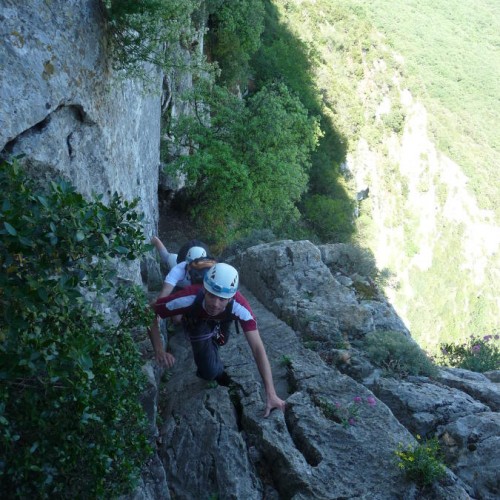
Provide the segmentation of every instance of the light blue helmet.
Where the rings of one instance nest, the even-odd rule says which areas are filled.
[[[231,298],[236,294],[239,283],[239,278],[238,271],[230,265],[225,263],[217,263],[209,269],[204,278],[204,288],[209,292],[219,297],[227,299]]]

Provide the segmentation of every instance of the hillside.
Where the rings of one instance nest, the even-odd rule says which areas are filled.
[[[400,152],[393,156],[407,185],[403,211],[408,222],[405,226],[406,243],[401,251],[406,256],[398,267],[402,290],[390,293],[401,313],[405,315],[415,335],[423,345],[432,346],[438,340],[465,339],[469,334],[494,332],[499,326],[498,277],[500,240],[499,213],[500,185],[496,181],[495,167],[500,160],[497,123],[495,118],[500,112],[496,83],[500,80],[500,61],[497,54],[500,26],[500,12],[498,3],[489,1],[470,3],[458,2],[382,2],[357,2],[365,7],[376,27],[386,35],[388,43],[404,59],[405,87],[410,88],[414,99],[424,107],[410,107]],[[377,255],[385,254],[386,236],[379,239]],[[389,262],[388,257],[382,257],[382,262]],[[386,209],[385,216],[393,217]]]
[[[493,118],[499,113],[495,87],[499,73],[498,59],[495,55],[499,31],[493,28],[498,21],[497,6],[488,1],[454,7],[447,2],[418,2],[377,2],[347,1],[333,4],[319,1],[285,2],[275,1],[281,21],[308,49],[311,76],[322,99],[323,113],[345,139],[345,158],[340,169],[348,179],[351,192],[360,193],[369,188],[369,197],[359,203],[359,217],[356,222],[358,242],[374,251],[380,270],[389,276],[386,291],[418,341],[433,352],[440,341],[462,340],[473,334],[486,334],[498,330],[500,311],[497,286],[500,266],[500,231],[497,201],[499,197],[495,168],[499,161],[497,128]],[[330,168],[337,169],[339,159],[334,159]]]
[[[459,164],[469,180],[468,186],[481,208],[496,212],[496,221],[500,222],[499,183],[489,181],[494,174],[494,166],[500,161],[500,145],[497,117],[500,113],[500,103],[498,99],[498,82],[500,78],[500,60],[498,56],[498,48],[500,44],[500,6],[495,0],[483,0],[475,2],[445,1],[421,1],[417,2],[377,0],[371,1],[355,0],[353,4],[363,6],[372,22],[386,37],[391,46],[404,58],[406,74],[412,90],[424,103],[430,114],[429,130],[440,151]]]

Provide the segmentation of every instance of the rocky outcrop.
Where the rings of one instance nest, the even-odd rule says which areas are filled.
[[[373,300],[381,297],[374,282],[353,272],[348,276],[345,270],[348,266],[342,258],[342,252],[332,250],[336,245],[325,245],[319,248],[307,241],[296,243],[289,240],[250,248],[238,258],[237,262],[242,274],[242,278],[261,301],[298,331],[314,340],[323,340],[339,347],[347,341],[347,335],[352,339],[361,338],[368,333],[377,330],[399,331],[407,335],[408,331],[404,324],[386,300]],[[260,264],[264,258],[266,262],[266,267]]]
[[[440,434],[442,448],[445,454],[447,463],[463,481],[473,486],[474,497],[492,500],[499,497],[500,491],[500,479],[498,470],[500,442],[500,414],[496,412],[484,412],[459,418],[443,428]]]
[[[315,499],[353,498],[378,499],[420,498],[493,499],[499,494],[495,465],[499,463],[497,398],[500,393],[499,385],[484,376],[461,370],[441,370],[437,378],[422,377],[390,378],[364,358],[360,364],[359,338],[378,330],[399,328],[400,333],[408,336],[408,331],[382,295],[373,292],[368,299],[356,289],[355,281],[371,282],[367,277],[355,276],[342,266],[342,260],[322,259],[324,255],[341,255],[340,248],[317,248],[308,241],[296,242],[289,240],[250,248],[233,259],[246,286],[242,291],[252,305],[272,365],[277,391],[288,402],[285,413],[274,412],[268,419],[262,418],[264,399],[260,378],[243,335],[234,335],[221,352],[233,384],[229,388],[215,387],[197,378],[189,344],[180,331],[168,340],[178,361],[167,380],[161,384],[158,401],[160,420],[158,447],[172,497],[183,499],[199,498],[211,495],[220,499],[252,498]],[[445,478],[433,486],[421,490],[406,480],[396,465],[394,450],[400,445],[415,445],[417,433],[424,437],[438,436],[448,467]],[[365,376],[359,376],[361,365]]]

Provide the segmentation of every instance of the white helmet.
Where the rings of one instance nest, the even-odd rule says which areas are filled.
[[[207,256],[207,253],[205,249],[201,247],[197,246],[192,246],[189,250],[186,255],[186,261],[189,265],[192,261],[198,258],[205,257]]]
[[[237,292],[239,281],[238,271],[233,267],[225,263],[217,263],[209,269],[204,278],[204,288],[209,292],[219,297],[228,299],[233,297]]]

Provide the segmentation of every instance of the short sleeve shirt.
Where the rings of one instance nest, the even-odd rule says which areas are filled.
[[[187,264],[185,261],[183,261],[172,268],[166,276],[164,281],[174,287],[177,286],[181,287],[190,286],[191,282],[188,277],[186,268]]]

